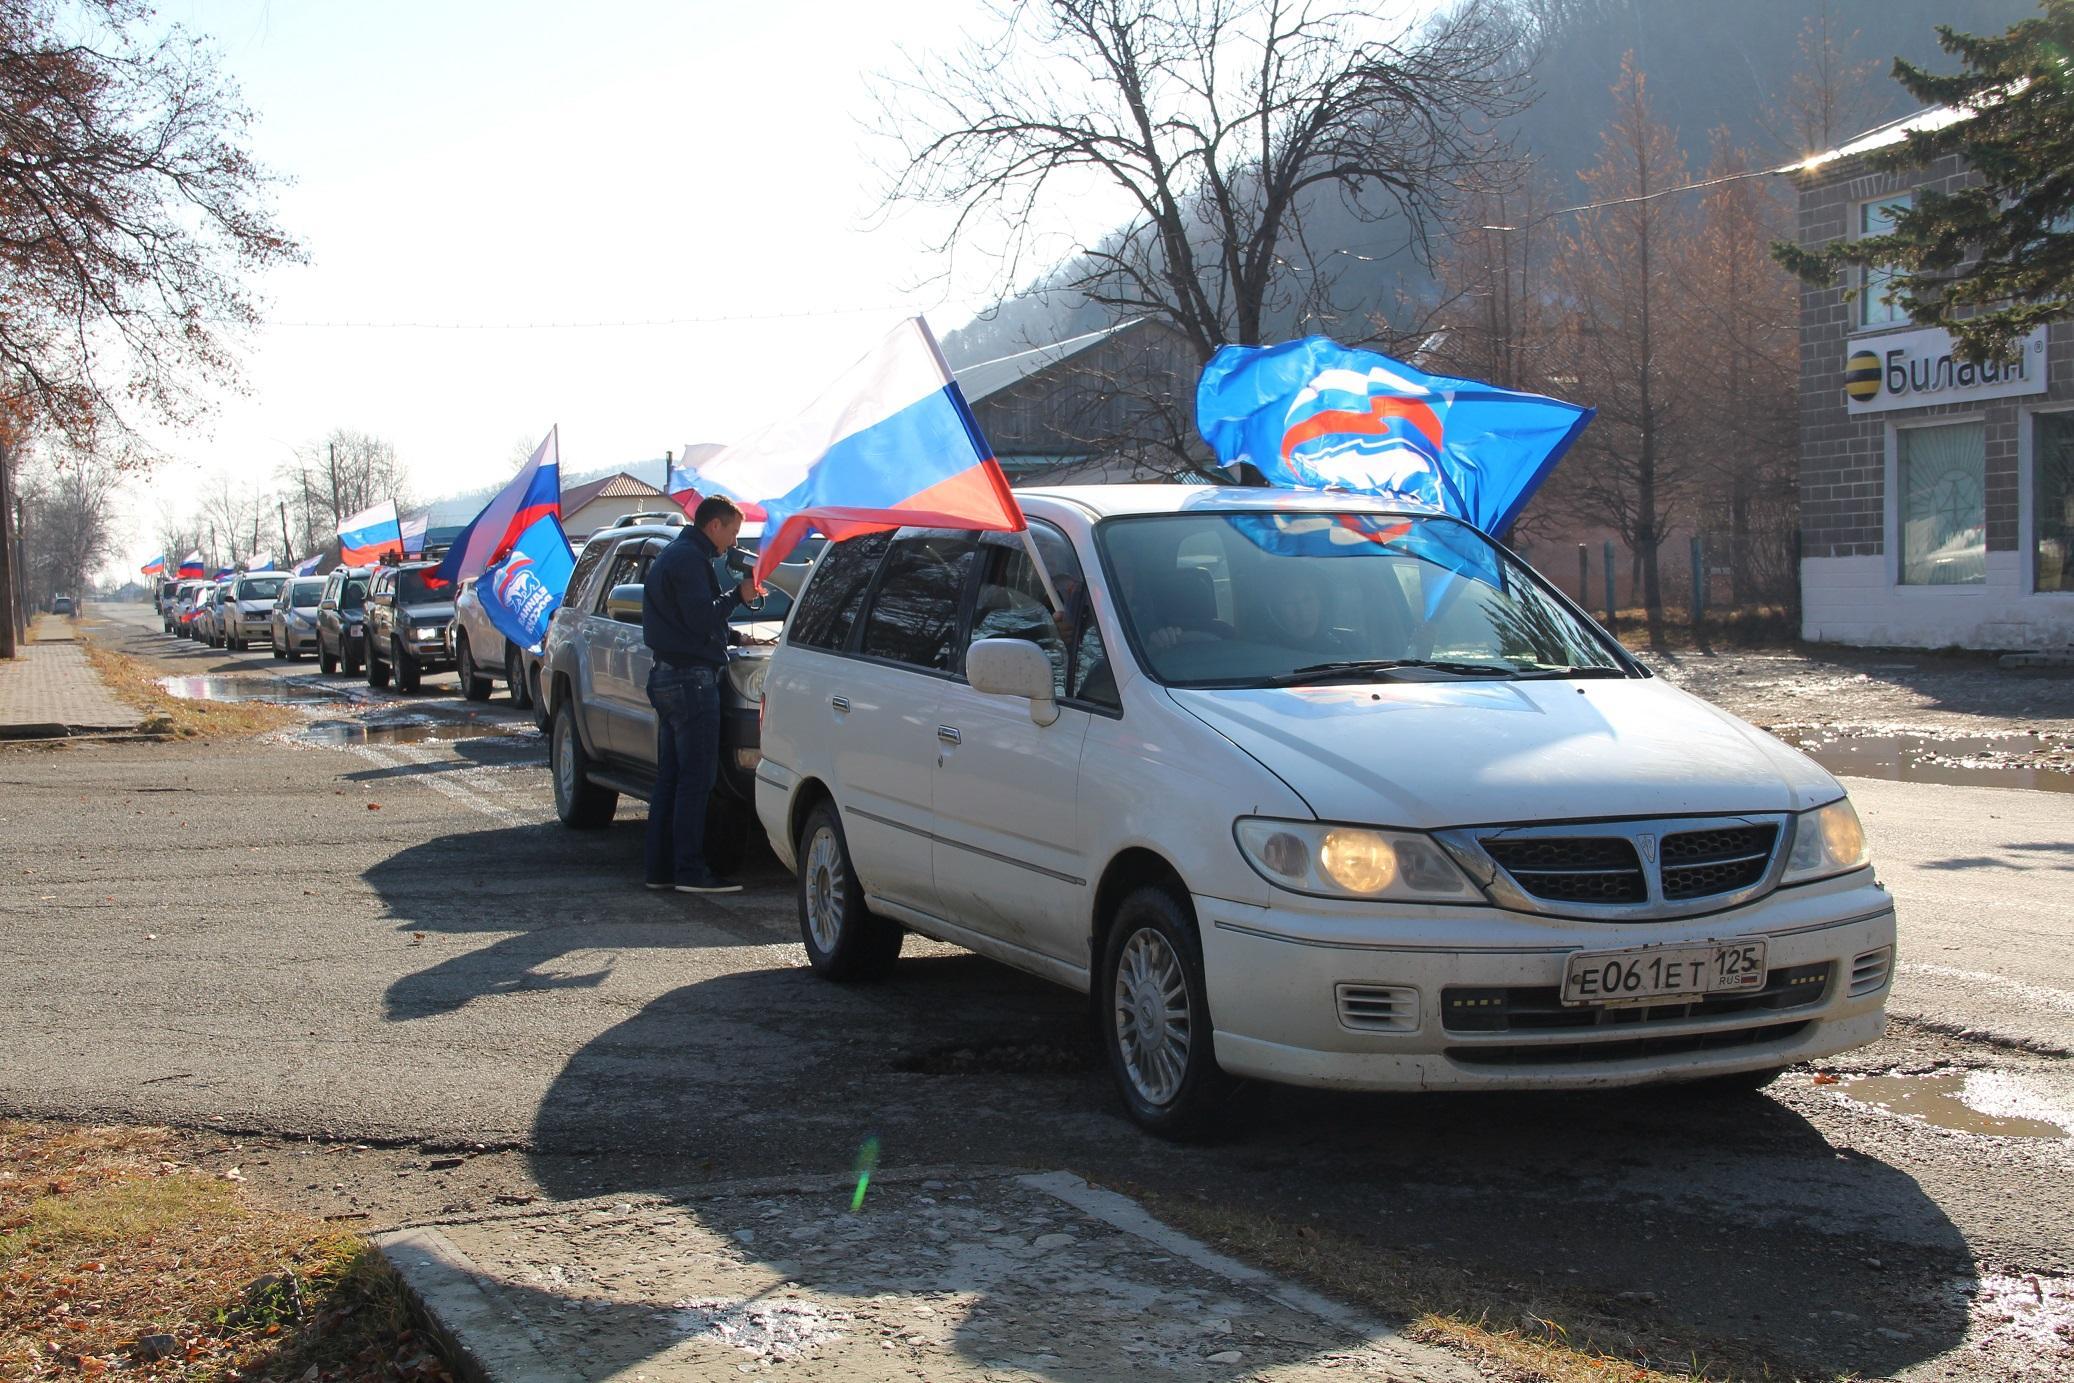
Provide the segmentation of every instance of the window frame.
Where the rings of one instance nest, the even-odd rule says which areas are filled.
[[[853,618],[840,644],[832,645],[797,641],[793,635],[799,611],[806,606],[806,599],[795,600],[786,622],[782,637],[782,646],[793,647],[831,656],[852,656],[863,624],[862,618]],[[899,535],[897,531],[881,535],[871,534],[858,535],[853,541],[861,543],[878,536],[886,537],[886,547],[878,554],[865,578],[859,597],[858,615],[862,616],[866,611],[893,542]],[[841,546],[830,541],[815,560],[815,567],[801,591],[802,598],[813,595],[814,583],[823,575],[820,565]]]
[[[640,549],[642,538],[628,540],[624,539],[612,545],[611,553],[599,564],[599,570],[603,573],[598,590],[586,613],[605,618],[605,607],[613,590],[622,585],[631,584],[645,585],[647,564]],[[635,579],[629,582],[612,581],[623,558],[634,563]]]
[[[2047,403],[2019,411],[2018,468],[2018,538],[2020,561],[2020,594],[2056,600],[2074,600],[2074,587],[2062,590],[2041,589],[2038,585],[2037,548],[2039,537],[2038,450],[2037,433],[2040,421],[2047,417],[2074,417],[2074,403]]]
[[[1881,330],[1911,326],[1915,322],[1897,303],[1890,305],[1880,301],[1872,291],[1872,276],[1879,272],[1890,276],[1885,282],[1891,282],[1892,270],[1869,266],[1860,266],[1853,271],[1857,293],[1854,314],[1854,327],[1859,330]],[[1858,240],[1885,233],[1866,229],[1867,216],[1874,208],[1897,205],[1913,206],[1915,189],[1911,187],[1883,196],[1857,200],[1853,205],[1854,215],[1849,230],[1849,240]],[[1875,308],[1885,315],[1876,319],[1871,315]]]
[[[1903,496],[1901,486],[1901,433],[1927,429],[1977,424],[1983,427],[1983,525],[1985,529],[1986,491],[1985,428],[1988,420],[1986,411],[1967,411],[1888,422],[1885,441],[1884,520],[1885,569],[1889,588],[1897,592],[1932,593],[1929,598],[1976,597],[1992,583],[1936,584],[1907,582],[1903,578],[1905,567],[1903,548]]]

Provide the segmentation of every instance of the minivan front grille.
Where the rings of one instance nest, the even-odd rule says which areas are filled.
[[[1619,905],[1648,901],[1647,883],[1632,843],[1624,837],[1600,836],[1555,837],[1539,836],[1522,838],[1485,837],[1478,844],[1528,894],[1547,901]]]
[[[1779,831],[1776,826],[1764,824],[1671,834],[1663,838],[1661,847],[1663,896],[1669,900],[1686,900],[1735,891],[1758,883],[1766,874]]]

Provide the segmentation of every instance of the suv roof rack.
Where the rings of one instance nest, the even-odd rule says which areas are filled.
[[[673,513],[655,511],[630,514],[613,521],[608,527],[615,529],[647,524],[656,524],[681,527],[687,522],[686,518],[681,512]]]

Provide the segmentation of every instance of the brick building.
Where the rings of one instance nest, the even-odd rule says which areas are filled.
[[[1896,306],[1880,302],[1880,271],[1850,270],[1852,282],[1803,290],[1801,303],[1800,474],[1802,626],[1807,639],[1875,646],[2017,649],[2074,645],[2074,322],[2057,322],[2030,333],[2014,366],[1981,369],[1954,359],[1947,332],[1915,327]],[[1798,237],[1804,247],[1882,231],[1891,208],[1921,189],[1954,190],[1975,179],[1955,158],[1903,175],[1873,171],[1865,155],[1901,140],[1909,128],[1956,118],[1948,111],[1927,111],[1811,160],[1798,173]],[[1845,287],[1868,289],[1846,302]]]

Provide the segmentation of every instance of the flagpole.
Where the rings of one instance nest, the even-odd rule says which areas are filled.
[[[1063,621],[1067,612],[1031,534],[1026,525],[1020,532],[1021,540],[1053,609],[1054,614]]]

